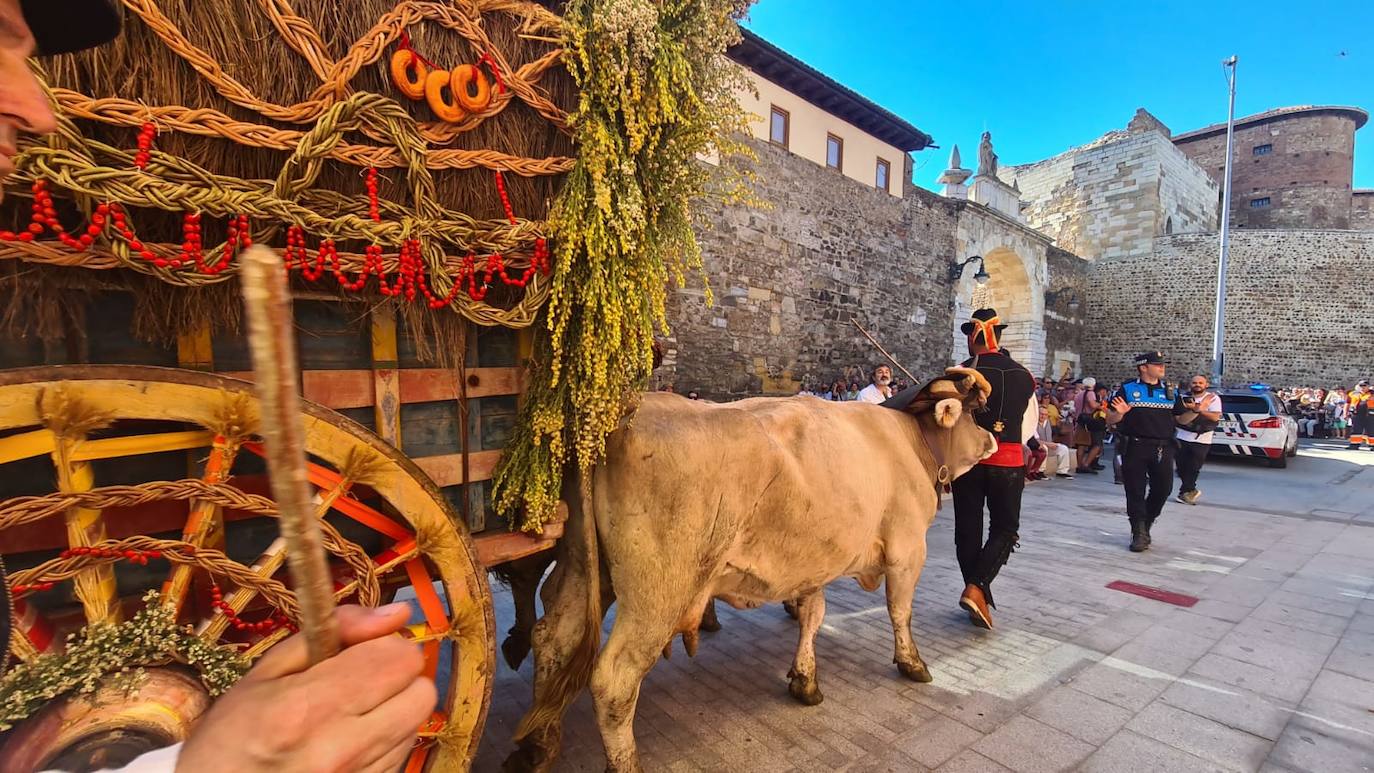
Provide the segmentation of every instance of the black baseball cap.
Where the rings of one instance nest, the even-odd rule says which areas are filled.
[[[1167,364],[1164,354],[1159,351],[1153,351],[1136,355],[1134,359],[1134,364],[1138,366],[1150,364]]]
[[[36,42],[36,54],[43,55],[69,53],[97,46],[113,40],[120,32],[122,16],[112,0],[19,0],[23,16]]]

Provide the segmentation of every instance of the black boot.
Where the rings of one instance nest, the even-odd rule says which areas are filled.
[[[1142,552],[1148,549],[1149,545],[1149,537],[1147,527],[1144,521],[1136,519],[1132,519],[1131,526],[1132,538],[1129,549],[1133,552]]]
[[[989,585],[1009,559],[1010,554],[1019,546],[1017,532],[996,532],[991,535],[980,553],[973,575],[972,583],[982,590],[989,607],[995,608]]]

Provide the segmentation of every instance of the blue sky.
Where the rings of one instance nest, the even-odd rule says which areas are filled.
[[[1374,3],[1369,0],[1193,0],[1139,0],[1131,4],[1060,0],[979,0],[975,2],[892,0],[840,3],[815,0],[759,0],[746,23],[751,30],[931,134],[941,149],[917,152],[915,182],[932,189],[952,145],[959,144],[966,168],[975,165],[978,137],[988,128],[1002,164],[1037,161],[1126,125],[1137,107],[1145,107],[1177,133],[1226,120],[1226,85],[1220,61],[1233,53],[1239,56],[1236,116],[1297,104],[1351,104],[1374,112]],[[1356,132],[1355,188],[1374,188],[1374,124]]]

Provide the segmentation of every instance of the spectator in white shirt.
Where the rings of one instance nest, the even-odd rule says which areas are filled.
[[[864,402],[879,404],[885,401],[892,396],[892,375],[890,367],[886,365],[880,365],[873,371],[872,383],[859,392],[857,399]]]

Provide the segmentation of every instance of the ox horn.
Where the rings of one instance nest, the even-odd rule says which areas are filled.
[[[960,392],[966,395],[976,394],[976,400],[980,406],[985,404],[990,396],[992,389],[990,384],[984,376],[975,369],[960,367],[950,367],[944,372],[959,384]]]

